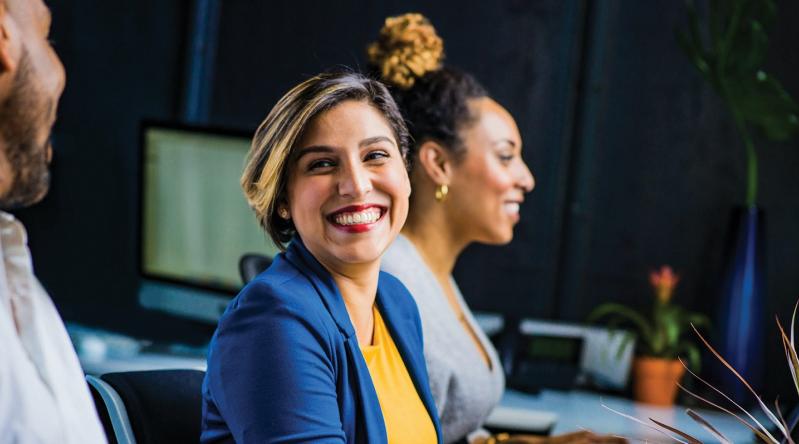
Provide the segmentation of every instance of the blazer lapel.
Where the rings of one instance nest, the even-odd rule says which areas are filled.
[[[356,335],[346,309],[343,298],[329,273],[307,249],[299,237],[295,236],[289,245],[285,255],[286,259],[290,262],[304,275],[310,280],[340,330],[348,340]]]

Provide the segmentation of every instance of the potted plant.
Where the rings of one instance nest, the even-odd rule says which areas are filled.
[[[692,324],[696,326],[708,326],[709,320],[702,314],[688,311],[672,303],[672,297],[679,278],[670,267],[664,265],[659,270],[650,272],[650,282],[654,291],[653,305],[648,316],[622,304],[616,303],[605,303],[598,306],[589,314],[588,321],[593,322],[603,318],[609,319],[609,327],[614,328],[623,325],[630,325],[637,333],[637,342],[636,357],[633,364],[633,392],[636,400],[657,405],[673,405],[677,392],[677,383],[681,378],[685,370],[678,358],[684,356],[693,369],[698,369],[700,365],[700,355],[698,347],[684,336]],[[620,346],[622,350],[632,338],[628,336]]]
[[[694,329],[695,334],[720,363],[746,390],[750,398],[755,398],[757,406],[768,421],[757,418],[754,414],[737,403],[725,392],[689,370],[697,381],[722,396],[715,401],[705,398],[681,386],[686,393],[713,408],[726,413],[752,431],[759,441],[771,444],[795,443],[795,433],[799,419],[792,415],[787,419],[783,416],[778,397],[774,402],[774,408],[768,407],[766,403],[753,387],[727,359],[704,338],[698,330]],[[796,316],[799,305],[798,300],[794,308],[788,334],[777,317],[776,322],[787,362],[788,369],[794,383],[794,388],[799,394],[799,356],[794,338]],[[607,409],[639,424],[663,434],[678,442],[704,444],[702,441],[684,431],[650,417],[649,422],[623,413],[603,405]],[[732,442],[725,436],[707,419],[692,409],[686,409],[685,414],[715,438],[713,442],[728,443]]]

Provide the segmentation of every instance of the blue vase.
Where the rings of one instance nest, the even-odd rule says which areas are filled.
[[[758,392],[762,389],[763,357],[763,332],[764,328],[763,309],[765,302],[765,220],[763,210],[755,206],[733,208],[725,257],[726,265],[724,271],[719,304],[720,311],[715,320],[716,340],[714,346],[722,355],[746,380]],[[711,381],[718,382],[723,392],[742,405],[752,404],[756,400],[735,375],[719,363],[715,367],[717,375]]]

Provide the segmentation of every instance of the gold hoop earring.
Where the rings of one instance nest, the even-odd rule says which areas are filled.
[[[280,209],[279,209],[278,213],[281,218],[288,220],[289,218],[289,213],[287,209],[283,208],[282,208]]]
[[[448,187],[446,184],[442,184],[437,187],[435,193],[435,197],[436,201],[441,202],[443,202],[446,198],[448,194]]]

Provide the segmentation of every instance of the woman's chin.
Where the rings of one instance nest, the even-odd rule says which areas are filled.
[[[346,242],[331,245],[327,253],[340,263],[352,265],[373,263],[379,260],[387,248],[390,242],[385,236],[377,237],[365,236],[360,239],[349,237]]]
[[[371,264],[379,261],[382,256],[383,250],[379,250],[375,248],[364,248],[362,249],[349,248],[337,252],[336,258],[340,263],[348,265],[362,265]]]
[[[498,229],[495,226],[490,232],[476,240],[477,242],[489,245],[493,245],[498,246],[509,244],[513,239],[513,228],[511,227],[507,229]]]

